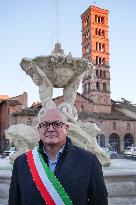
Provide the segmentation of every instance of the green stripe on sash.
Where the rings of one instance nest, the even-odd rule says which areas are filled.
[[[39,159],[40,157],[40,159],[46,174],[47,174],[48,177],[51,182],[55,188],[57,192],[63,201],[65,205],[73,205],[73,204],[67,193],[65,191],[63,187],[58,180],[54,174],[47,165],[44,160],[42,156],[39,151],[39,147],[38,149]]]

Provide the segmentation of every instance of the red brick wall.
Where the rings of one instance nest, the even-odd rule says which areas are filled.
[[[5,101],[1,103],[0,106],[0,137],[4,136],[4,132],[6,128],[7,129],[9,126],[9,106],[6,101]]]
[[[11,123],[16,124],[21,124],[30,125],[30,121],[31,122],[31,126],[36,126],[38,122],[37,121],[37,117],[35,116],[31,116],[23,115],[25,116],[19,115],[21,116],[17,116],[13,118],[12,116],[12,120]]]
[[[27,107],[27,102],[28,98],[27,100],[28,97],[26,92],[25,91],[22,95],[16,96],[11,98],[11,99],[16,100],[18,100],[22,105],[22,109],[26,109]]]
[[[75,106],[78,112],[84,111],[85,112],[93,112],[94,110],[94,106],[93,102],[91,102],[87,99],[82,96],[83,95],[77,94],[76,100],[75,102]],[[63,102],[63,96],[57,98],[55,98],[54,101],[57,106]]]

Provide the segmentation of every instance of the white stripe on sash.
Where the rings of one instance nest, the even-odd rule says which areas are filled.
[[[34,162],[39,175],[44,185],[47,189],[49,193],[53,199],[56,204],[57,205],[64,205],[64,203],[60,196],[59,195],[49,179],[48,178],[41,162],[38,154],[37,147],[35,147],[32,151]]]

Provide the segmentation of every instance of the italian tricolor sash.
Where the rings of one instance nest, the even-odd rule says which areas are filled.
[[[40,155],[39,149],[40,148],[36,147],[34,149],[29,151],[26,153],[27,157],[28,164],[32,175],[32,177],[40,193],[44,200],[47,205],[73,205],[73,204],[69,197],[60,183],[54,174],[49,168],[45,162],[44,161],[41,154]]]

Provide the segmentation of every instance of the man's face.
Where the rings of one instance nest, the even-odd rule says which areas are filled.
[[[47,111],[41,116],[39,125],[42,125],[38,127],[40,138],[43,142],[45,146],[48,145],[55,145],[60,146],[65,144],[66,140],[66,136],[68,133],[69,126],[64,122],[64,117],[61,112],[60,112],[56,109],[51,109]],[[54,123],[53,125],[52,126],[53,121]],[[55,125],[55,121],[56,123]]]

